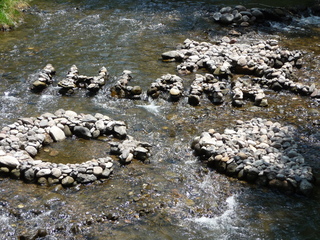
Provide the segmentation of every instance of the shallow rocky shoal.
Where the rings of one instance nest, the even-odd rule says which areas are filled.
[[[285,192],[292,193],[296,192],[301,194],[308,195],[312,192],[314,180],[312,168],[305,163],[305,158],[297,151],[297,144],[293,138],[294,128],[290,126],[282,126],[279,122],[274,122],[259,118],[255,118],[245,122],[238,120],[235,127],[225,129],[223,133],[219,133],[212,129],[204,132],[193,140],[192,147],[197,155],[207,162],[208,166],[215,168],[218,171],[234,177],[261,185],[279,189]]]

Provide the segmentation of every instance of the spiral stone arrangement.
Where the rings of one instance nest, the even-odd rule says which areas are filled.
[[[91,160],[84,163],[72,164],[60,164],[42,161],[33,159],[37,154],[40,148],[44,145],[64,140],[68,137],[74,136],[87,139],[93,139],[103,135],[107,136],[111,135],[119,140],[116,146],[112,143],[112,153],[119,155],[130,155],[131,159],[126,159],[126,163],[131,162],[134,158],[144,161],[150,156],[150,144],[140,142],[127,135],[125,122],[112,120],[107,116],[98,113],[94,115],[88,114],[78,114],[73,111],[61,109],[54,113],[46,113],[36,118],[21,118],[16,122],[5,127],[0,132],[0,174],[27,181],[42,184],[61,184],[66,187],[71,186],[93,182],[99,179],[107,178],[113,170],[113,160],[109,157],[105,157]]]
[[[238,120],[235,127],[225,129],[223,133],[216,132],[213,128],[205,132],[193,139],[192,147],[197,155],[203,160],[207,162],[208,166],[213,168],[220,172],[236,178],[261,185],[279,189],[285,192],[291,193],[295,192],[307,195],[311,193],[313,188],[314,178],[311,167],[306,164],[303,156],[297,152],[297,144],[293,138],[294,130],[291,126],[283,126],[278,123],[259,118],[255,118],[245,122]]]

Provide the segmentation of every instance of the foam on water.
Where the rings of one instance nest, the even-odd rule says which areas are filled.
[[[236,208],[237,204],[235,195],[232,195],[226,199],[227,206],[227,210],[221,215],[213,218],[205,217],[201,217],[191,218],[187,220],[189,221],[196,224],[196,228],[201,229],[207,231],[202,231],[207,233],[207,237],[211,237],[215,239],[230,239],[230,235],[238,230],[237,224],[235,223],[236,213]]]
[[[149,112],[155,115],[157,115],[161,112],[159,110],[160,108],[161,107],[154,104],[156,103],[152,102],[150,104],[146,105],[137,105],[138,107],[143,108]]]

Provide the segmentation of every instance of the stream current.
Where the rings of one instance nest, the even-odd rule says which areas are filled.
[[[126,122],[129,134],[139,141],[147,141],[153,145],[151,159],[144,163],[137,161],[122,167],[115,158],[116,167],[112,176],[105,182],[65,189],[58,186],[40,186],[6,178],[0,179],[0,239],[15,239],[22,237],[35,236],[36,232],[46,232],[44,239],[215,239],[317,239],[320,233],[320,191],[317,183],[312,197],[289,196],[232,179],[207,168],[194,156],[190,147],[191,140],[205,130],[212,128],[221,131],[234,123],[236,119],[248,120],[254,117],[261,117],[296,126],[300,149],[309,164],[314,168],[315,176],[319,178],[320,141],[319,124],[320,115],[319,104],[313,99],[284,92],[266,91],[270,107],[260,109],[249,102],[242,108],[233,108],[230,102],[216,107],[208,101],[197,107],[188,106],[186,99],[174,104],[163,100],[150,101],[118,99],[111,97],[108,90],[125,69],[132,71],[133,83],[141,86],[145,92],[152,82],[166,73],[176,74],[176,63],[164,63],[160,58],[162,52],[173,50],[187,38],[199,41],[213,41],[227,34],[230,29],[215,24],[208,16],[208,11],[215,11],[221,4],[234,3],[233,1],[198,1],[124,0],[112,1],[92,0],[83,2],[78,0],[60,1],[32,0],[33,10],[26,13],[25,23],[13,31],[0,33],[0,128],[14,122],[20,117],[38,116],[46,112],[54,112],[59,109],[68,109],[78,112],[94,114],[98,112]],[[305,66],[294,73],[300,81],[310,84],[314,82],[319,88],[320,50],[320,20],[316,17],[297,19],[289,25],[271,22],[271,27],[264,29],[255,29],[240,38],[252,41],[269,38],[277,38],[281,46],[293,50],[304,50]],[[81,75],[96,75],[101,66],[106,66],[111,76],[104,89],[94,96],[87,96],[84,90],[77,91],[71,96],[60,96],[55,83],[39,95],[29,91],[29,84],[37,72],[48,63],[52,63],[57,72],[55,78],[56,82],[62,79],[73,64],[77,65]],[[86,161],[94,157],[108,156],[108,145],[101,141],[66,140],[62,143],[52,144],[38,155],[37,159],[65,163]],[[190,83],[194,75],[180,77]],[[245,1],[249,8],[255,5]]]

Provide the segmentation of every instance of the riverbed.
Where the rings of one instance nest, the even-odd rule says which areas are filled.
[[[89,114],[101,113],[117,120],[125,121],[128,127],[128,134],[141,141],[147,141],[153,145],[151,158],[145,162],[135,161],[123,167],[114,156],[115,168],[113,175],[106,181],[65,189],[59,186],[42,186],[5,178],[0,179],[0,239],[16,239],[20,236],[35,236],[39,231],[47,235],[43,239],[252,239],[317,239],[320,232],[320,191],[317,182],[312,196],[287,195],[230,178],[208,168],[194,155],[190,145],[194,137],[211,128],[221,132],[239,119],[244,120],[260,117],[297,127],[296,139],[307,163],[313,167],[315,176],[319,178],[320,142],[319,121],[320,117],[319,102],[307,96],[296,95],[285,91],[279,93],[266,89],[269,104],[267,108],[256,107],[250,100],[243,108],[233,108],[229,101],[221,105],[213,105],[209,100],[196,107],[190,106],[185,99],[176,103],[160,100],[138,100],[118,99],[111,96],[109,90],[123,70],[132,70],[132,83],[140,85],[145,92],[152,82],[166,73],[176,74],[176,63],[161,61],[161,53],[173,50],[186,39],[213,42],[228,34],[231,28],[217,24],[210,18],[210,12],[217,10],[223,4],[233,4],[233,1],[128,1],[124,0],[104,2],[100,0],[80,1],[54,1],[34,0],[30,11],[25,14],[25,22],[13,31],[0,33],[0,110],[0,128],[12,123],[20,117],[37,117],[44,113],[64,109]],[[320,18],[312,16],[298,19],[288,24],[272,22],[268,28],[250,28],[237,41],[276,38],[282,48],[304,51],[304,65],[294,73],[301,82],[319,87],[320,51]],[[37,159],[66,163],[71,162],[75,163],[109,155],[109,145],[102,141],[70,139],[53,145],[38,154]],[[82,75],[96,75],[103,65],[109,70],[110,78],[105,87],[93,96],[88,96],[84,90],[80,89],[70,96],[61,96],[56,83],[64,77],[74,63]],[[56,68],[55,83],[40,94],[29,91],[30,81],[49,62]],[[180,76],[190,83],[195,74]],[[250,2],[245,1],[251,7],[255,6]],[[205,73],[204,69],[196,73]]]

